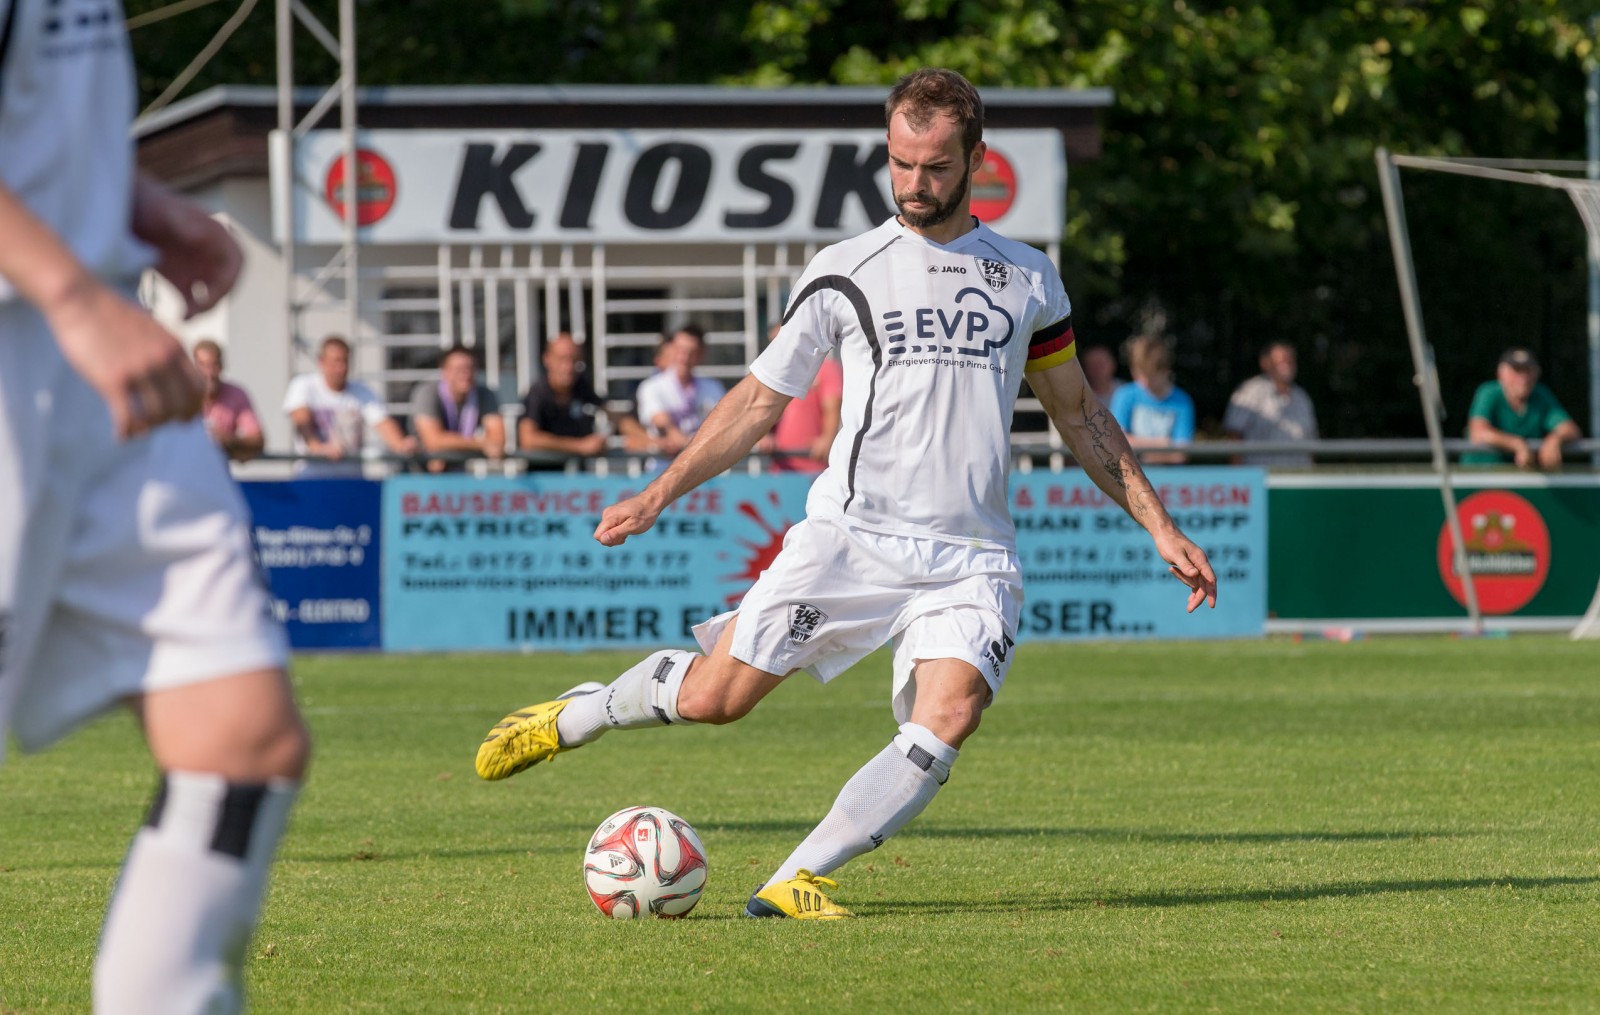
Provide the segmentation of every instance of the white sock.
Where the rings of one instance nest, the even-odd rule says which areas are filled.
[[[242,967],[248,942],[256,924],[270,864],[299,786],[285,779],[265,785],[232,785],[218,774],[166,772],[144,827],[136,834],[115,889],[103,930],[93,978],[94,1010],[99,1013],[231,1013],[243,1009]]]
[[[881,845],[924,809],[944,783],[959,753],[924,727],[909,722],[902,725],[898,736],[845,783],[828,815],[795,850],[767,883],[793,878],[801,868],[825,876],[852,859]]]
[[[681,650],[658,651],[623,673],[604,689],[573,698],[557,718],[557,731],[561,745],[575,746],[589,742],[611,729],[631,729],[688,723],[678,712],[679,693],[695,653]]]

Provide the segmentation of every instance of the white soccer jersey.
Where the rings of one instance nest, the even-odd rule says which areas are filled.
[[[127,131],[136,103],[132,63],[119,0],[0,0],[0,181],[65,242],[82,264],[108,282],[132,285],[154,258],[129,232],[134,161]],[[0,300],[16,298],[11,285],[0,278]]]
[[[878,228],[820,251],[797,282],[776,340],[752,363],[751,371],[763,384],[796,398],[804,395],[828,352],[837,348],[844,374],[841,428],[825,471],[813,484],[806,509],[811,517],[834,517],[864,529],[1003,548],[1013,547],[1016,532],[1008,510],[1009,437],[1014,406],[1024,371],[1054,366],[1076,355],[1068,299],[1053,263],[1036,248],[1001,237],[981,223],[948,245],[937,244],[891,219]]]

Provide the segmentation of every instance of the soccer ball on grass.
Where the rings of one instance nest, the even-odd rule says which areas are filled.
[[[636,806],[617,811],[600,824],[588,843],[584,863],[584,880],[589,896],[602,913],[615,919],[630,919],[646,915],[669,918],[684,916],[696,905],[706,882],[707,870],[704,847],[692,827],[677,815],[660,807]]]

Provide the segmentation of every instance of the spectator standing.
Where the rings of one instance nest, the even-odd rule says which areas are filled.
[[[1117,364],[1115,355],[1108,347],[1101,345],[1085,345],[1080,353],[1079,359],[1090,388],[1103,405],[1109,406],[1114,393],[1125,384],[1116,374]]]
[[[1581,431],[1548,387],[1539,382],[1540,366],[1533,354],[1525,348],[1516,347],[1506,350],[1499,359],[1496,379],[1482,383],[1475,393],[1469,412],[1468,436],[1471,441],[1493,447],[1497,451],[1472,451],[1462,454],[1461,463],[1474,465],[1511,463],[1522,469],[1557,470],[1562,464],[1562,446],[1581,437]]]
[[[1245,381],[1232,394],[1223,422],[1224,428],[1230,437],[1248,442],[1257,441],[1289,442],[1317,440],[1318,427],[1313,404],[1305,390],[1296,384],[1298,354],[1288,341],[1276,340],[1265,345],[1259,356],[1260,374]],[[1273,452],[1246,454],[1239,459],[1245,464],[1262,465],[1310,466],[1313,460],[1309,453]]]
[[[646,453],[657,450],[655,443],[633,417],[608,413],[583,368],[582,349],[569,333],[561,332],[547,343],[542,356],[544,375],[531,385],[523,400],[523,412],[518,424],[518,448],[530,452],[553,452],[572,456],[589,457],[603,455],[607,448],[607,425],[622,437],[624,449]]]
[[[416,441],[403,433],[376,393],[362,383],[349,379],[350,346],[342,337],[330,336],[320,344],[317,370],[292,378],[285,394],[284,408],[294,426],[296,454],[323,459],[324,463],[301,462],[301,473],[308,475],[360,475],[359,458],[367,442],[369,430],[377,434],[394,453],[408,456],[416,451]]]
[[[506,431],[497,395],[477,379],[477,361],[471,350],[458,344],[448,349],[441,358],[439,380],[420,382],[413,391],[411,402],[412,426],[423,450],[429,454],[462,453],[497,461],[505,457]],[[428,461],[426,466],[429,472],[460,471],[463,463],[436,458]]]
[[[261,453],[264,447],[264,438],[260,422],[247,393],[239,386],[223,381],[224,357],[222,349],[216,341],[208,338],[196,342],[191,355],[204,384],[200,415],[208,433],[230,459],[241,462],[248,461]]]
[[[636,394],[637,415],[650,436],[657,441],[662,452],[675,454],[683,449],[726,390],[716,379],[697,376],[695,372],[704,357],[704,331],[695,325],[686,325],[677,329],[662,350],[662,369],[641,383]]]
[[[1195,417],[1193,402],[1189,395],[1174,385],[1170,351],[1165,341],[1157,336],[1140,336],[1129,343],[1129,363],[1134,382],[1121,386],[1112,397],[1109,411],[1126,432],[1131,446],[1135,449],[1189,444],[1194,437]],[[1188,459],[1184,451],[1147,451],[1139,456],[1150,464],[1182,464]]]

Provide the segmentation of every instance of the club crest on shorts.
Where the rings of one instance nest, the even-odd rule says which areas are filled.
[[[827,620],[828,616],[825,612],[810,604],[802,602],[790,602],[790,640],[799,643],[807,642],[813,635],[821,624]]]
[[[1005,262],[979,256],[976,260],[983,278],[992,291],[997,293],[1005,289],[1011,279],[1012,266]]]

